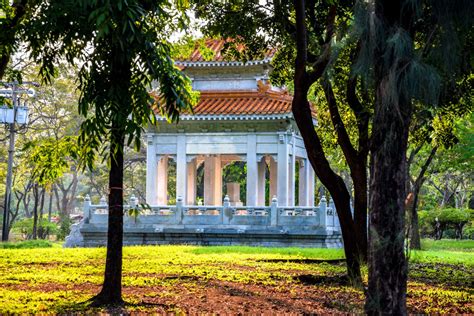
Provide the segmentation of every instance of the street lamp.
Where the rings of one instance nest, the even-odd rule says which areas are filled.
[[[3,105],[0,109],[0,123],[8,124],[10,132],[9,139],[8,160],[8,164],[6,182],[5,198],[3,219],[2,228],[2,241],[8,241],[9,213],[10,209],[12,186],[12,179],[13,157],[15,142],[15,124],[24,125],[28,123],[28,109],[24,106],[20,106],[18,102],[19,97],[24,94],[31,96],[35,95],[34,89],[27,89],[20,87],[23,85],[28,85],[39,86],[39,84],[32,82],[24,82],[20,84],[17,81],[13,82],[0,82],[7,89],[0,89],[0,96],[12,99],[12,109]]]

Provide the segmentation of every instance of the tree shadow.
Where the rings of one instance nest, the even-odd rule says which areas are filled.
[[[137,303],[125,302],[119,305],[114,305],[92,306],[90,300],[79,302],[66,302],[55,305],[49,312],[56,314],[69,315],[95,314],[120,315],[128,315],[133,312],[130,308],[139,310],[142,308],[146,308],[161,309],[165,311],[171,311],[175,309],[176,305],[172,304],[168,304],[149,302],[141,302]]]
[[[330,285],[343,286],[347,286],[351,285],[350,279],[345,275],[335,275],[331,276],[319,275],[304,274],[302,275],[296,275],[293,279],[305,285]]]
[[[318,264],[325,263],[337,265],[343,263],[347,262],[346,261],[345,259],[287,259],[281,258],[283,259],[268,259],[256,260],[259,262],[264,262],[277,263],[281,262],[290,263],[314,264]]]

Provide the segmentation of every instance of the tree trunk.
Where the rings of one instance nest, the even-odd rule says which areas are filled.
[[[367,162],[366,158],[362,158],[363,161],[357,163],[357,167],[350,173],[353,180],[354,188],[354,222],[357,241],[361,258],[363,262],[367,262],[368,252],[367,228],[368,222],[368,214],[367,178]]]
[[[52,190],[49,194],[49,198],[48,213],[48,222],[51,222],[52,213],[53,197],[53,193]]]
[[[417,178],[414,185],[413,194],[413,202],[410,208],[410,221],[411,225],[410,236],[410,249],[421,249],[421,240],[420,236],[417,209],[418,208],[419,196],[422,186],[425,180],[425,174],[435,155],[437,151],[438,147],[434,146],[431,151],[427,159],[423,165]]]
[[[337,141],[344,155],[346,161],[349,166],[354,187],[354,218],[355,236],[360,258],[363,262],[367,262],[367,167],[368,145],[368,124],[369,118],[356,96],[354,80],[349,80],[347,92],[348,102],[356,117],[358,122],[359,142],[359,150],[356,150],[352,144],[342,119],[340,115],[335,96],[331,84],[327,79],[323,79],[322,83],[329,109],[332,123],[337,134]]]
[[[109,194],[108,198],[109,204],[107,246],[106,265],[103,286],[99,294],[92,299],[93,305],[116,305],[123,304],[121,287],[122,283],[122,257],[123,235],[123,155],[124,131],[118,126],[116,122],[113,122],[110,148],[111,164],[109,176]]]
[[[396,105],[392,107],[383,105],[380,99],[375,110],[373,136],[377,144],[372,148],[371,161],[371,177],[370,222],[369,237],[370,241],[369,250],[369,284],[366,305],[367,314],[391,314],[406,315],[407,264],[404,252],[404,224],[405,172],[405,155],[407,144],[410,108],[410,104],[399,104],[401,111],[408,111],[402,121],[394,109]],[[378,92],[383,94],[384,90]]]
[[[413,15],[408,4],[403,1],[375,0],[375,10],[376,30],[371,30],[374,48],[375,102],[371,144],[370,179],[370,203],[369,246],[368,266],[369,276],[365,308],[368,315],[406,315],[407,263],[404,250],[405,214],[404,201],[406,197],[406,157],[409,129],[412,113],[411,97],[406,90],[400,88],[399,84],[405,80],[403,70],[411,60],[408,52],[401,56],[390,50],[388,42],[400,28],[412,36]]]
[[[33,224],[32,239],[37,239],[37,234],[38,214],[38,210],[39,198],[38,185],[36,182],[33,187],[34,204],[33,211]]]
[[[325,187],[329,190],[334,201],[341,227],[347,266],[348,276],[355,285],[361,285],[360,262],[359,251],[355,234],[355,229],[350,207],[350,196],[342,178],[333,172],[325,156],[320,139],[315,130],[308,97],[309,88],[322,74],[329,60],[330,53],[330,48],[331,32],[336,13],[335,6],[330,10],[331,17],[327,19],[333,21],[328,24],[327,43],[325,51],[321,56],[318,64],[311,74],[306,71],[307,53],[307,32],[305,24],[305,0],[295,1],[296,19],[296,25],[297,33],[296,38],[297,54],[295,62],[295,74],[294,81],[295,91],[292,103],[292,111],[299,130],[303,138],[309,160],[316,174]]]
[[[421,241],[419,229],[419,223],[418,219],[417,208],[419,197],[419,192],[421,188],[415,187],[415,189],[413,193],[414,195],[413,202],[410,208],[410,224],[411,228],[410,231],[410,249],[420,250],[421,248]]]

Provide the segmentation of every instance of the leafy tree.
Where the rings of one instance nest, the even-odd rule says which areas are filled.
[[[59,155],[66,147],[58,151],[61,146],[56,146],[72,135],[77,134],[81,120],[76,111],[78,96],[76,92],[74,81],[76,76],[75,67],[67,68],[61,63],[57,68],[57,75],[50,86],[35,87],[36,96],[22,101],[26,101],[29,112],[29,123],[24,126],[16,125],[16,140],[13,177],[13,194],[10,212],[10,227],[17,220],[23,217],[34,217],[35,209],[38,213],[36,219],[40,218],[41,213],[48,213],[49,220],[54,209],[53,202],[56,197],[61,223],[69,216],[74,204],[78,180],[76,168],[77,160]],[[39,81],[37,74],[39,67],[23,54],[20,58],[15,57],[8,67],[9,69],[14,65],[17,72],[24,79],[30,81]],[[61,172],[51,181],[39,181],[39,197],[36,201],[41,205],[35,206],[36,185],[38,181],[36,172],[41,168],[48,167],[59,167],[59,164],[63,164]],[[53,160],[45,159],[39,164],[31,159],[34,154],[43,155],[43,150],[48,150],[56,155],[44,158],[56,158]],[[0,150],[6,150],[8,144],[2,141],[7,138],[7,133],[1,130],[0,135],[2,142]],[[38,221],[38,231],[42,230],[42,222]],[[68,185],[64,185],[65,179],[72,179]],[[78,147],[74,144],[69,142],[69,148]],[[4,182],[0,174],[0,182]]]
[[[55,59],[66,58],[69,63],[74,64],[79,60],[82,64],[79,74],[79,88],[81,92],[78,111],[85,117],[79,137],[80,154],[90,167],[97,152],[107,158],[110,165],[109,180],[109,211],[106,264],[104,282],[101,292],[93,300],[93,304],[122,304],[121,287],[123,229],[123,153],[125,144],[134,144],[138,149],[143,128],[148,123],[154,123],[154,114],[150,106],[155,103],[162,114],[172,120],[178,119],[179,111],[190,107],[197,99],[191,91],[190,81],[175,66],[170,56],[170,50],[167,38],[175,25],[183,27],[186,19],[182,13],[186,1],[177,1],[176,6],[166,1],[83,1],[78,3],[74,1],[52,1],[47,4],[40,4],[35,8],[37,13],[29,23],[26,38],[34,58],[42,63],[41,73],[47,81],[54,75]],[[160,97],[157,101],[148,93],[153,79],[158,82]],[[109,144],[106,148],[102,146],[106,140]]]
[[[414,112],[414,103],[419,102],[426,108],[438,104],[440,91],[453,84],[463,68],[472,66],[468,50],[459,50],[466,44],[471,42],[472,30],[472,2],[466,1],[453,2],[437,1],[396,1],[376,0],[367,2],[360,2],[356,11],[355,24],[362,47],[355,70],[364,75],[375,94],[375,101],[371,148],[371,156],[369,250],[369,283],[366,304],[366,312],[370,314],[406,314],[406,299],[407,265],[404,254],[404,206],[406,179],[406,154],[409,130]],[[453,39],[461,45],[452,48]]]
[[[415,249],[421,249],[421,245],[418,224],[418,218],[417,213],[420,191],[427,178],[426,174],[437,152],[444,149],[448,149],[452,147],[459,141],[458,134],[461,135],[457,130],[456,125],[456,121],[465,116],[471,111],[473,97],[471,89],[469,88],[472,84],[473,76],[471,67],[465,67],[458,75],[453,84],[450,80],[444,80],[448,82],[447,86],[441,90],[437,107],[428,109],[421,104],[415,104],[414,109],[414,117],[410,129],[410,143],[414,145],[407,159],[407,189],[408,193],[407,200],[407,205],[410,216],[409,234],[410,236],[410,248]],[[414,177],[411,176],[415,168],[411,167],[417,167],[418,174]],[[444,156],[447,150],[440,154]]]
[[[3,79],[4,75],[8,72],[8,65],[13,54],[16,50],[19,43],[18,38],[25,20],[29,16],[30,12],[28,6],[28,0],[16,0],[12,1],[6,0],[1,0],[0,5],[0,79]],[[10,75],[14,75],[10,69]]]
[[[358,201],[365,201],[365,207],[357,204],[356,224],[352,217],[350,205],[350,195],[343,179],[331,169],[330,163],[324,149],[320,133],[315,131],[309,100],[313,91],[312,87],[323,75],[333,56],[333,39],[346,32],[353,2],[338,2],[328,1],[312,2],[275,1],[267,2],[267,6],[261,5],[259,1],[229,1],[224,3],[209,1],[199,1],[197,5],[198,16],[210,21],[206,26],[207,33],[224,37],[232,37],[245,44],[246,49],[239,55],[231,46],[226,48],[233,54],[245,60],[261,56],[268,46],[279,47],[279,53],[275,56],[273,82],[283,84],[292,81],[294,90],[293,113],[306,147],[309,159],[317,176],[329,191],[334,199],[341,225],[349,276],[356,283],[360,283],[360,260],[364,258],[366,243],[365,231],[367,214],[366,199],[360,198],[367,192],[357,189]],[[366,172],[365,163],[361,170],[363,176]],[[296,68],[287,67],[296,61]],[[339,117],[334,124],[339,125]],[[355,155],[359,155],[356,150],[352,150]],[[347,145],[353,147],[348,140]],[[368,149],[360,148],[363,152]]]

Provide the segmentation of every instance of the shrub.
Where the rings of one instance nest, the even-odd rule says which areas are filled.
[[[61,219],[60,223],[59,224],[59,228],[57,236],[58,241],[59,240],[63,240],[68,236],[70,232],[70,228],[72,223],[71,219],[67,216],[67,217]]]
[[[37,237],[41,239],[45,239],[51,235],[56,235],[58,232],[58,228],[56,224],[50,222],[45,218],[41,218],[43,219],[38,219],[37,228]],[[31,239],[33,236],[33,218],[24,218],[17,221],[13,224],[12,230],[21,234],[22,234],[25,239]]]

